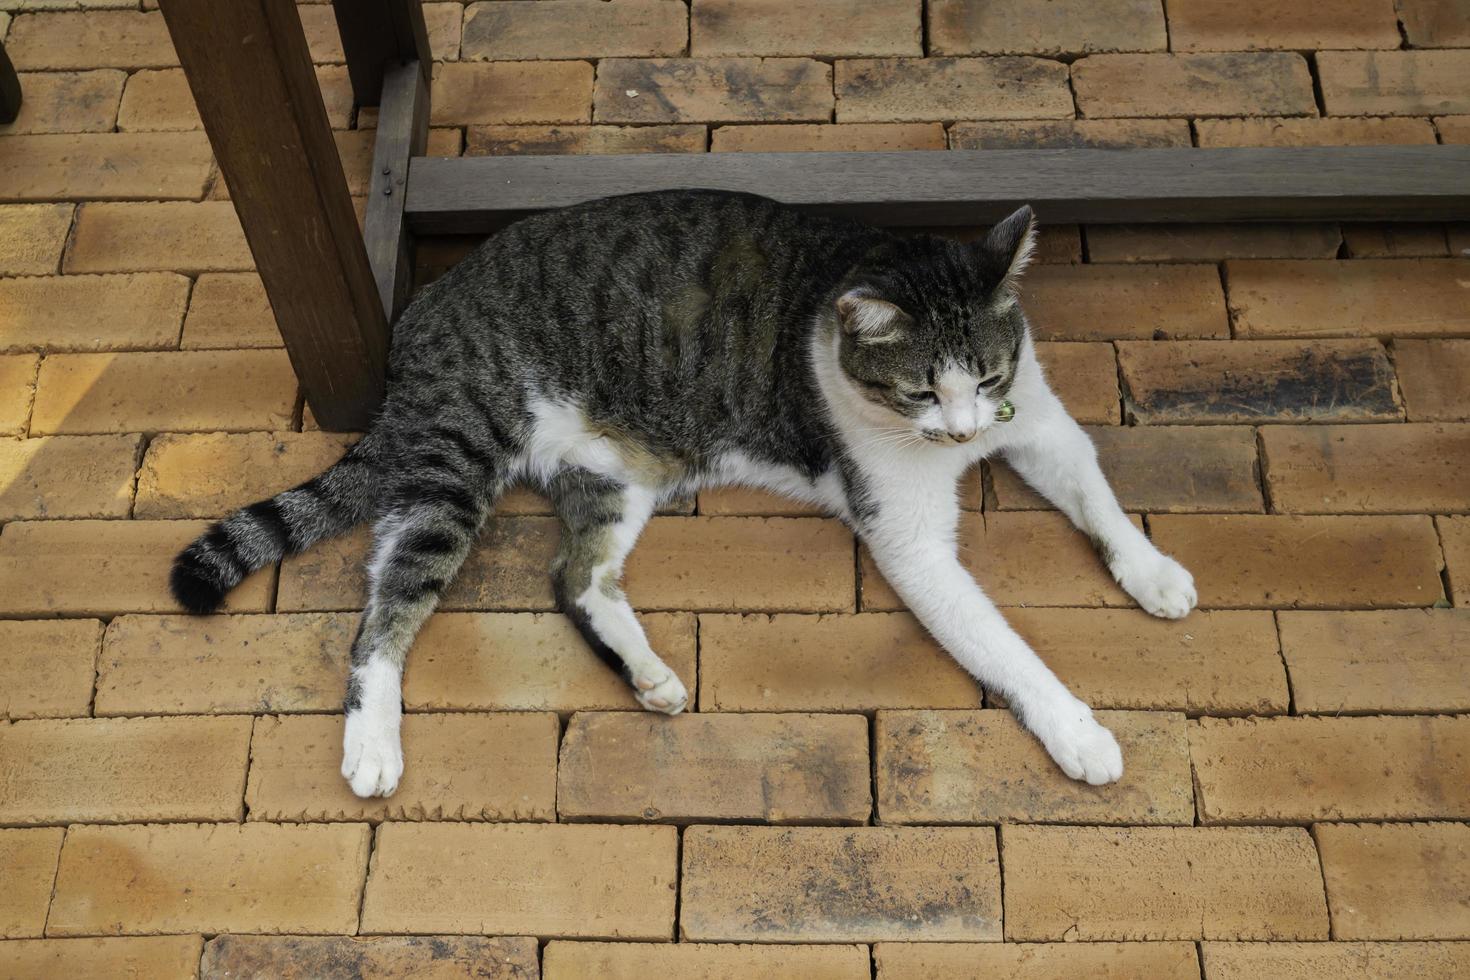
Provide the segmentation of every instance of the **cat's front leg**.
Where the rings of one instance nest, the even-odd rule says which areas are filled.
[[[1196,606],[1197,595],[1192,575],[1178,562],[1162,552],[1127,518],[1101,471],[1091,439],[1064,410],[1059,402],[1047,391],[1047,404],[1038,406],[1041,416],[1026,439],[1006,448],[1006,458],[1024,480],[1064,512],[1077,527],[1089,536],[1117,582],[1151,615],[1172,619],[1181,618]]]
[[[1004,695],[1017,719],[1040,740],[1052,758],[1069,777],[1096,785],[1117,781],[1123,774],[1122,752],[1112,734],[1095,720],[1089,707],[1072,694],[1011,627],[958,560],[952,542],[911,527],[890,527],[863,535],[879,569],[917,617],[954,658],[987,688]]]

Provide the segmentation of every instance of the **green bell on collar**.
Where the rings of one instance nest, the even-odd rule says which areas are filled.
[[[999,405],[996,411],[996,420],[1000,422],[1009,422],[1015,417],[1015,407],[1010,401],[1006,400]]]

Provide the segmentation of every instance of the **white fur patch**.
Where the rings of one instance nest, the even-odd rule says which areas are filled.
[[[347,713],[344,726],[342,774],[358,797],[389,796],[395,792],[404,767],[401,745],[401,673],[386,659],[374,658],[356,672],[361,694],[361,707]]]

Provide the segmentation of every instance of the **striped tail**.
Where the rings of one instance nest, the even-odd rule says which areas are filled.
[[[186,610],[200,615],[219,609],[227,592],[252,572],[305,549],[323,539],[344,533],[373,516],[381,480],[379,468],[364,439],[324,473],[272,498],[251,505],[216,523],[177,556],[169,580],[174,597]]]

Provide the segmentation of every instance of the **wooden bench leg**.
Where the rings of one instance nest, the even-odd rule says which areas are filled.
[[[259,271],[293,365],[316,419],[324,429],[338,430],[365,429],[383,398],[389,342],[388,322],[374,279],[293,0],[161,0],[160,6]]]
[[[5,51],[3,44],[0,44],[0,124],[12,123],[18,116],[22,100],[22,93],[18,77],[14,67]]]

